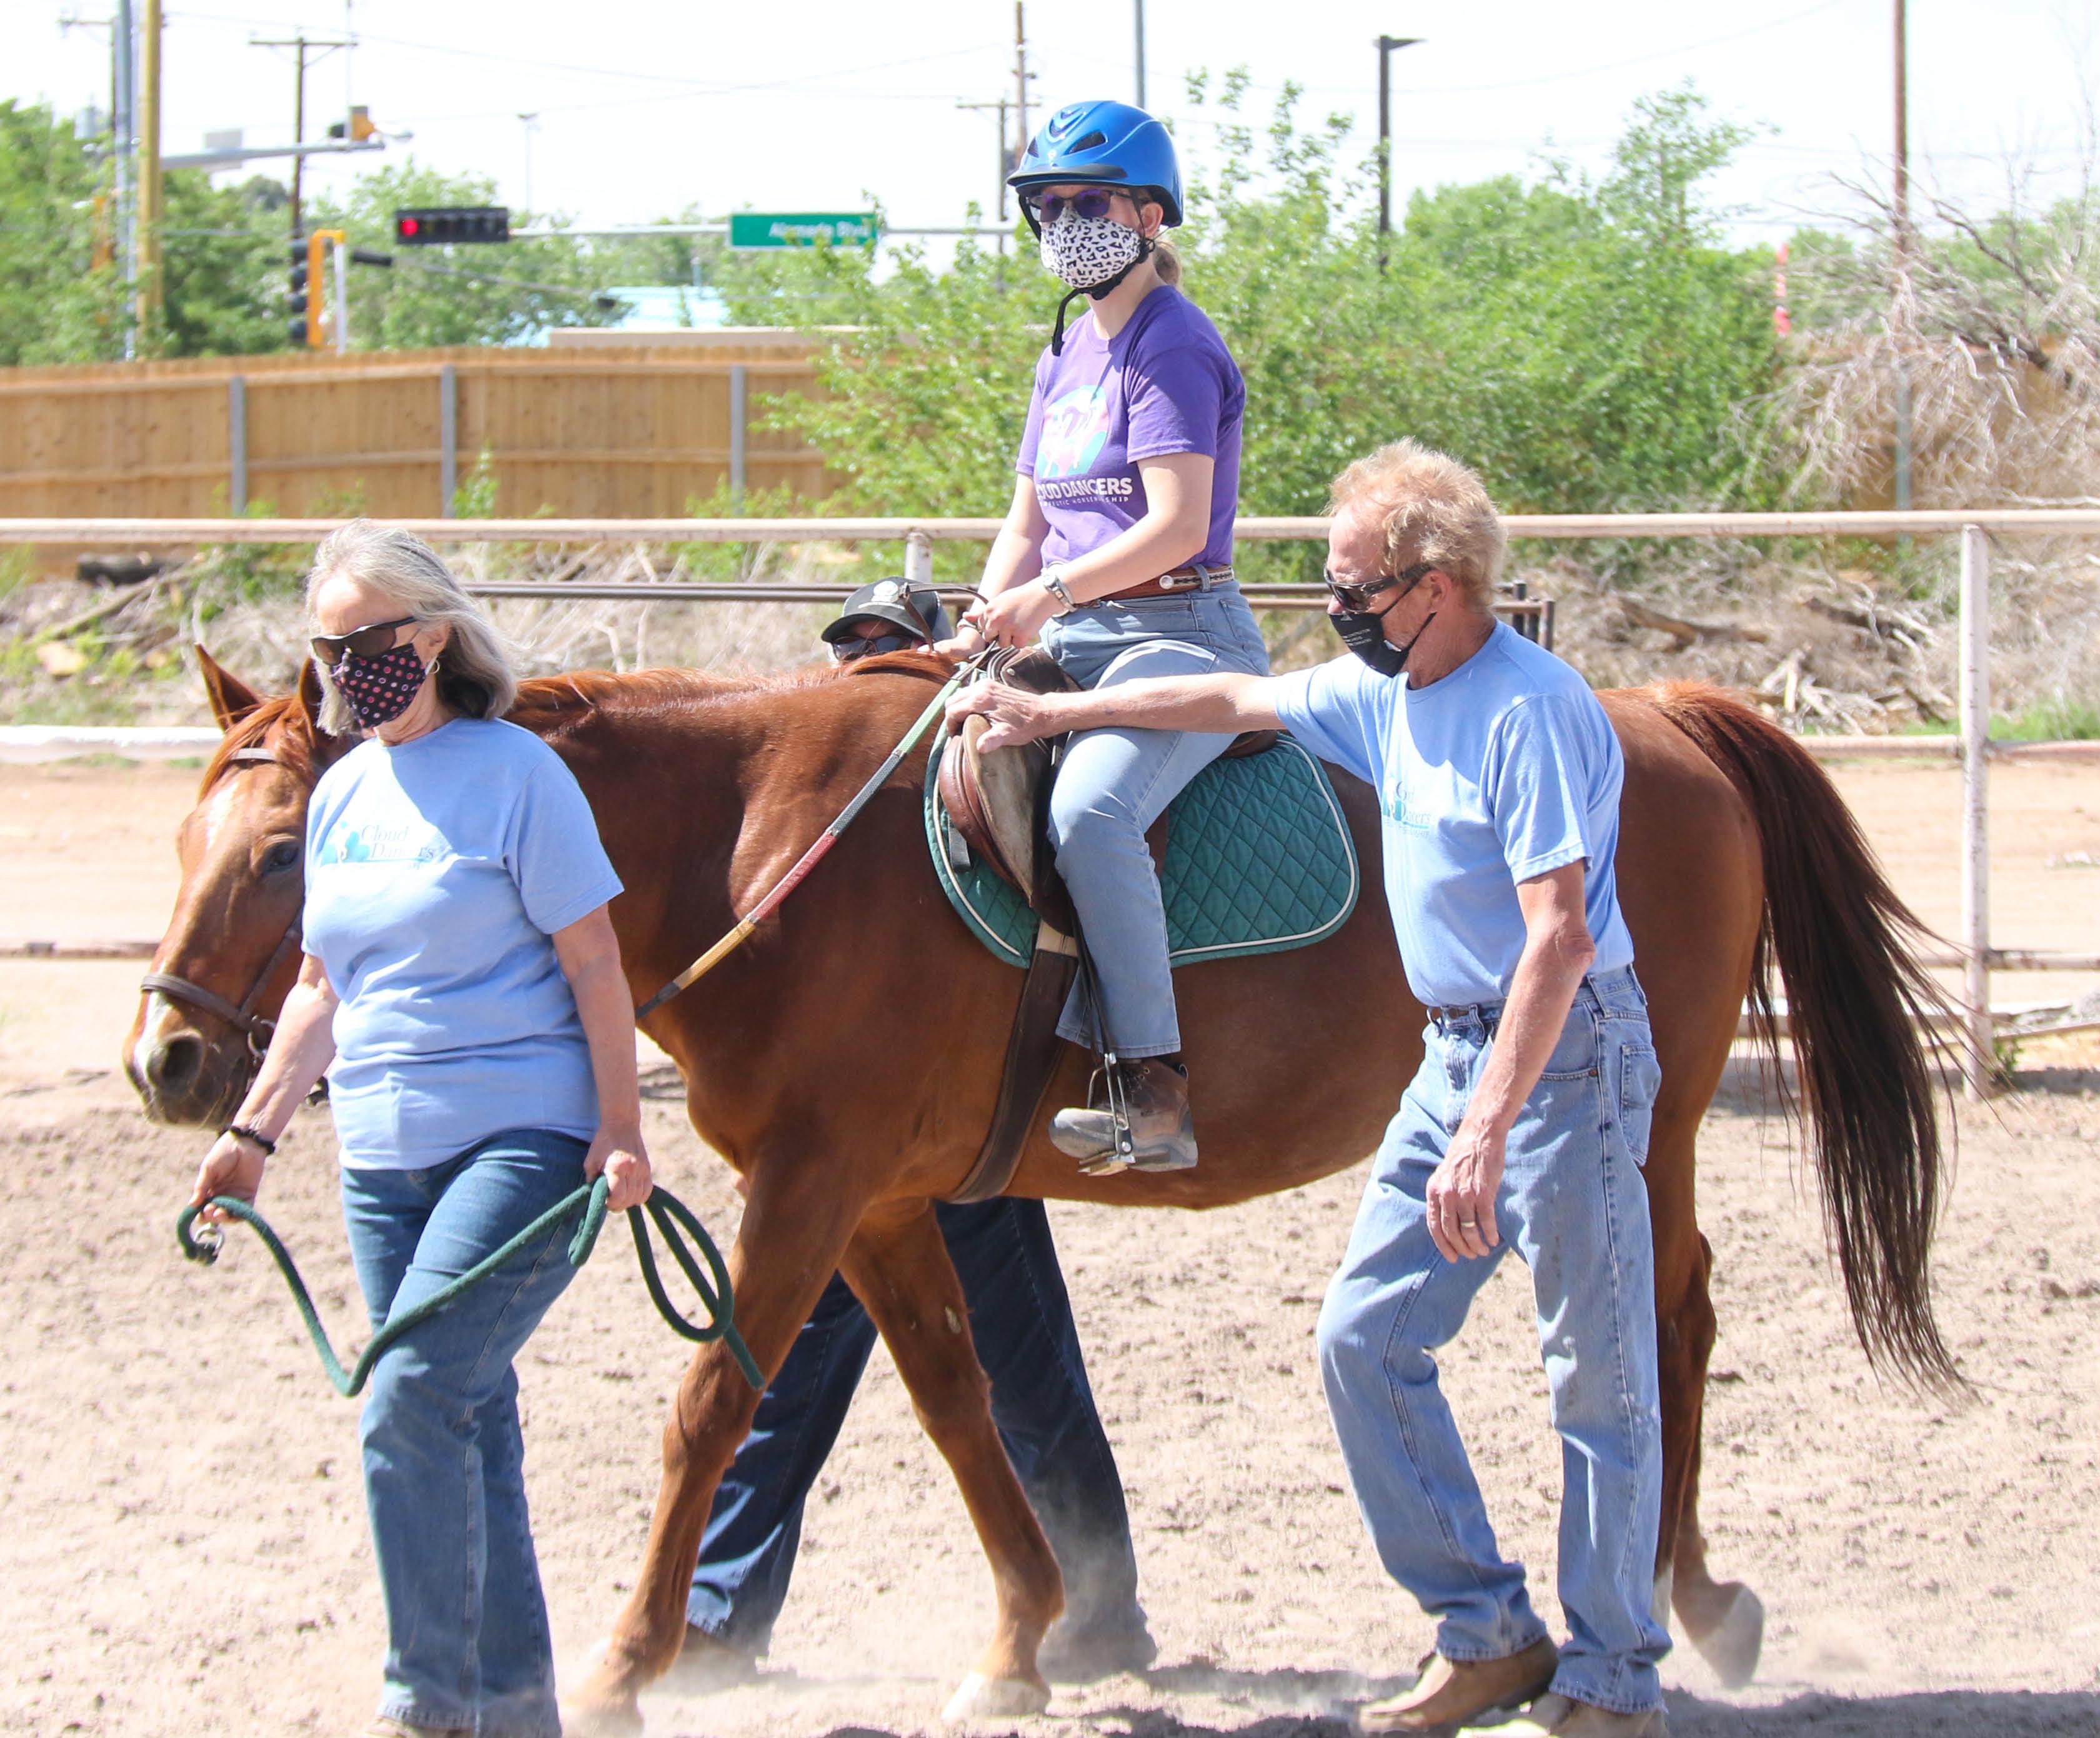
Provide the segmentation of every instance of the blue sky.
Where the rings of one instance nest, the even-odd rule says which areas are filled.
[[[320,62],[308,81],[313,130],[354,100],[416,139],[399,149],[446,170],[490,174],[510,202],[524,203],[529,113],[532,204],[586,223],[640,221],[684,207],[849,210],[876,196],[899,223],[951,224],[993,192],[993,118],[955,107],[1013,90],[1011,0],[921,0],[884,9],[832,0],[732,6],[673,0],[169,0],[165,149],[198,150],[205,130],[240,126],[252,144],[289,135],[291,73],[283,51],[247,46],[250,34],[356,33],[360,46]],[[1548,151],[1595,167],[1639,94],[1692,79],[1723,116],[1771,129],[1746,151],[1723,188],[1743,238],[1771,238],[1842,205],[1831,175],[1885,178],[1890,130],[1890,0],[1776,0],[1754,11],[1645,0],[1485,3],[1148,0],[1149,97],[1200,146],[1201,130],[1182,95],[1187,71],[1246,66],[1264,110],[1286,80],[1306,86],[1305,113],[1353,110],[1365,148],[1375,126],[1375,35],[1425,38],[1393,58],[1398,189],[1528,170]],[[1918,175],[1975,203],[2001,198],[2010,161],[2026,166],[2040,192],[2069,189],[2083,158],[2087,95],[2100,91],[2100,25],[2091,7],[2054,0],[1914,0],[1911,8],[1912,148]],[[78,110],[107,90],[108,40],[99,30],[59,29],[62,11],[105,14],[109,0],[8,0],[0,9],[0,94]],[[1085,96],[1133,94],[1131,0],[1034,2],[1026,8],[1037,109]],[[308,171],[324,187],[353,172],[341,162]]]

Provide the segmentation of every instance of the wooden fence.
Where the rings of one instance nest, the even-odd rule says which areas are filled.
[[[299,354],[0,370],[0,517],[190,518],[240,513],[254,507],[289,516],[329,516],[355,511],[390,520],[450,516],[457,488],[487,453],[503,514],[643,519],[682,515],[718,490],[790,489],[807,499],[828,492],[822,456],[792,436],[760,426],[770,400],[816,388],[808,340],[757,334],[751,339],[708,344],[502,349],[470,347],[342,356]]]

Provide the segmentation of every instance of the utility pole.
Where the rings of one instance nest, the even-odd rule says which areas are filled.
[[[137,100],[139,135],[138,189],[135,210],[137,239],[136,333],[142,341],[156,328],[162,303],[161,258],[163,190],[161,158],[162,11],[161,0],[143,0]]]
[[[1028,83],[1030,77],[1026,64],[1026,42],[1025,31],[1024,0],[1015,0],[1016,86],[1016,163],[1025,154],[1030,138],[1028,122]]]
[[[538,112],[518,113],[517,117],[523,125],[524,151],[524,210],[528,214],[533,211],[532,197],[532,139],[539,118]]]
[[[1136,106],[1143,109],[1146,104],[1146,38],[1145,11],[1145,0],[1134,0],[1135,20],[1135,36]]]
[[[136,354],[136,244],[135,225],[137,126],[136,107],[136,33],[131,0],[115,0],[112,13],[112,135],[116,220],[116,251],[126,282],[126,356],[128,360]]]
[[[1382,34],[1375,40],[1379,55],[1379,262],[1383,272],[1387,261],[1387,237],[1392,230],[1392,197],[1390,56],[1394,51],[1416,45],[1424,39],[1394,38]]]
[[[303,144],[304,86],[310,48],[322,51],[317,60],[336,49],[352,46],[352,38],[309,38],[302,32],[290,38],[268,38],[250,36],[250,46],[292,48],[295,53],[295,88],[293,145]],[[289,192],[289,231],[292,244],[298,245],[302,237],[302,184],[303,156],[294,154]],[[146,0],[148,5],[157,5],[157,0]]]
[[[1017,161],[1009,151],[1007,126],[1012,100],[1003,96],[995,101],[957,102],[959,110],[995,113],[997,126],[995,178],[995,209],[1002,237],[1009,219],[1007,178]]]
[[[1912,323],[1908,161],[1907,81],[1907,0],[1894,0],[1894,147],[1891,213],[1891,248],[1895,282],[1891,331],[1896,352],[1895,389],[1894,504],[1896,511],[1908,511],[1912,505],[1912,448],[1911,383],[1908,370],[1908,342]]]

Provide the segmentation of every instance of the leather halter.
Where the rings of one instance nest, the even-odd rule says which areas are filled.
[[[295,914],[271,956],[239,1005],[214,990],[175,974],[156,972],[148,974],[139,981],[142,993],[159,993],[218,1016],[245,1033],[251,1055],[260,1061],[275,1031],[275,1021],[257,1015],[254,1009],[289,951],[297,944],[301,931],[301,918]],[[282,764],[267,747],[255,745],[237,749],[227,756],[228,763]]]

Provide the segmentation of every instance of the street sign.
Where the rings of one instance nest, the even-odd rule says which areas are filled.
[[[879,238],[879,221],[875,213],[762,213],[739,212],[730,214],[729,241],[731,248],[743,249],[810,246],[825,243],[834,245],[873,245]]]

